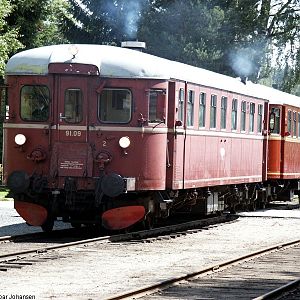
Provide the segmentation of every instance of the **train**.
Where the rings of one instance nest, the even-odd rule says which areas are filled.
[[[146,228],[152,227],[160,220],[176,213],[189,213],[198,217],[241,209],[257,209],[276,199],[281,194],[290,199],[300,188],[300,97],[293,95],[240,78],[235,78],[131,49],[108,45],[63,44],[41,47],[20,52],[10,58],[6,66],[4,91],[5,97],[5,119],[3,125],[3,162],[4,182],[9,189],[16,211],[29,225],[40,226],[45,231],[51,231],[55,220],[61,220],[77,227],[84,225],[98,226],[111,230],[125,230],[139,224]]]

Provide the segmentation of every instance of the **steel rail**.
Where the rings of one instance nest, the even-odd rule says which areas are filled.
[[[274,299],[274,297],[278,297],[283,295],[286,292],[292,291],[300,285],[300,278],[299,278],[284,285],[276,289],[258,297],[257,297],[252,300],[265,300]]]
[[[88,244],[96,242],[117,242],[128,241],[132,240],[143,239],[155,236],[171,234],[177,232],[180,230],[185,230],[195,228],[201,229],[211,225],[216,225],[221,223],[230,222],[236,220],[236,216],[229,215],[225,215],[220,217],[215,217],[202,220],[193,221],[184,223],[155,228],[153,229],[134,232],[114,235],[108,236],[104,236],[86,239],[81,240],[77,241],[69,242],[58,245],[43,247],[36,248],[17,252],[13,253],[8,253],[0,255],[0,264],[5,263],[8,259],[12,260],[23,255],[30,254],[44,253],[51,250],[66,248],[74,246]]]
[[[191,273],[176,277],[151,285],[142,287],[138,289],[115,295],[105,299],[106,300],[136,299],[168,288],[181,282],[203,275],[209,274],[229,267],[241,262],[256,258],[269,253],[291,247],[300,244],[300,240],[295,240],[285,243],[279,244],[257,251],[248,254],[237,258],[214,265],[205,268]],[[270,298],[261,298],[264,299],[272,299]]]

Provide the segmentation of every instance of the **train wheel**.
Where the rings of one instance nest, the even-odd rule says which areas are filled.
[[[248,207],[249,207],[249,211],[256,211],[257,207],[257,202],[256,201],[252,201],[254,202],[250,203]]]
[[[147,214],[149,215],[146,215],[144,222],[143,220],[143,225],[144,229],[150,229],[154,228],[154,218],[152,214]]]
[[[48,233],[52,231],[53,229],[54,223],[54,219],[52,218],[48,218],[44,224],[42,225],[41,226],[41,227],[43,231]]]

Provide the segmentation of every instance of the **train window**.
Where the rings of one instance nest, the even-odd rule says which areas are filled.
[[[184,97],[185,99],[184,90],[183,88],[180,88],[179,92],[178,107],[178,120],[182,121],[183,123],[184,119]]]
[[[271,110],[270,117],[270,128],[271,132],[275,134],[279,134],[280,132],[280,109],[278,108],[273,107]]]
[[[259,104],[258,107],[258,113],[257,126],[257,130],[260,134],[262,132],[262,128],[263,112],[263,105]]]
[[[82,91],[79,89],[74,88],[72,89],[67,89],[65,92],[64,112],[65,116],[65,121],[69,123],[80,123],[83,119],[83,109],[82,111],[83,103],[83,98]]]
[[[99,108],[98,114],[100,121],[104,122],[113,123],[127,123],[131,120],[132,106],[132,95],[130,91],[126,89],[104,89],[101,93],[98,99],[98,110]]]
[[[250,132],[254,132],[254,126],[255,110],[255,103],[250,103],[250,109],[249,124],[249,130]]]
[[[246,129],[246,101],[242,101],[241,108],[241,131],[245,131]]]
[[[206,93],[200,93],[199,100],[199,127],[205,127],[205,121],[206,105]]]
[[[289,110],[288,113],[288,119],[287,126],[287,130],[290,136],[292,133],[292,111]]]
[[[165,104],[166,106],[165,99],[165,90],[150,90],[149,97],[149,122],[154,123],[161,123],[165,121]]]
[[[297,112],[293,112],[293,137],[296,137],[297,135]]]
[[[231,120],[231,129],[233,130],[237,130],[237,111],[238,103],[237,99],[233,99],[232,101],[232,105]]]
[[[21,88],[20,111],[20,115],[23,120],[28,121],[38,121],[40,122],[48,120],[49,114],[50,93],[48,87],[46,86],[33,85],[33,86],[26,85]]]
[[[215,95],[211,95],[211,100],[210,117],[210,128],[216,128],[216,118],[217,102],[217,96]]]
[[[298,113],[298,138],[300,138],[300,113]]]
[[[191,90],[189,90],[188,95],[187,112],[187,126],[193,126],[194,122],[194,98],[195,92]]]
[[[226,123],[227,107],[227,97],[222,96],[221,101],[221,129],[226,129]]]

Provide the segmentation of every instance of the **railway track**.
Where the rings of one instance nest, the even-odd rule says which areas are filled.
[[[180,299],[215,299],[219,300],[238,299],[253,299],[257,300],[272,299],[290,299],[292,291],[299,296],[299,290],[297,294],[300,282],[300,240],[296,240],[288,243],[281,244],[248,254],[241,257],[202,269],[198,271],[174,278],[152,285],[107,298],[106,300],[135,299],[140,298],[147,300]]]
[[[7,237],[2,238],[2,243],[0,243],[0,271],[7,271],[11,268],[20,268],[24,266],[50,259],[55,259],[60,258],[59,254],[55,253],[55,250],[81,245],[86,245],[94,243],[132,242],[152,242],[156,239],[167,238],[175,238],[183,235],[195,233],[221,223],[228,222],[234,222],[238,217],[230,214],[201,220],[193,221],[156,228],[148,230],[105,236],[96,237],[85,239],[71,237],[72,241],[69,241],[70,237],[66,238],[63,234],[68,233],[72,233],[76,229],[61,230],[50,234],[39,233]],[[22,249],[17,251],[13,250],[17,247]],[[85,230],[87,235],[88,230]]]

